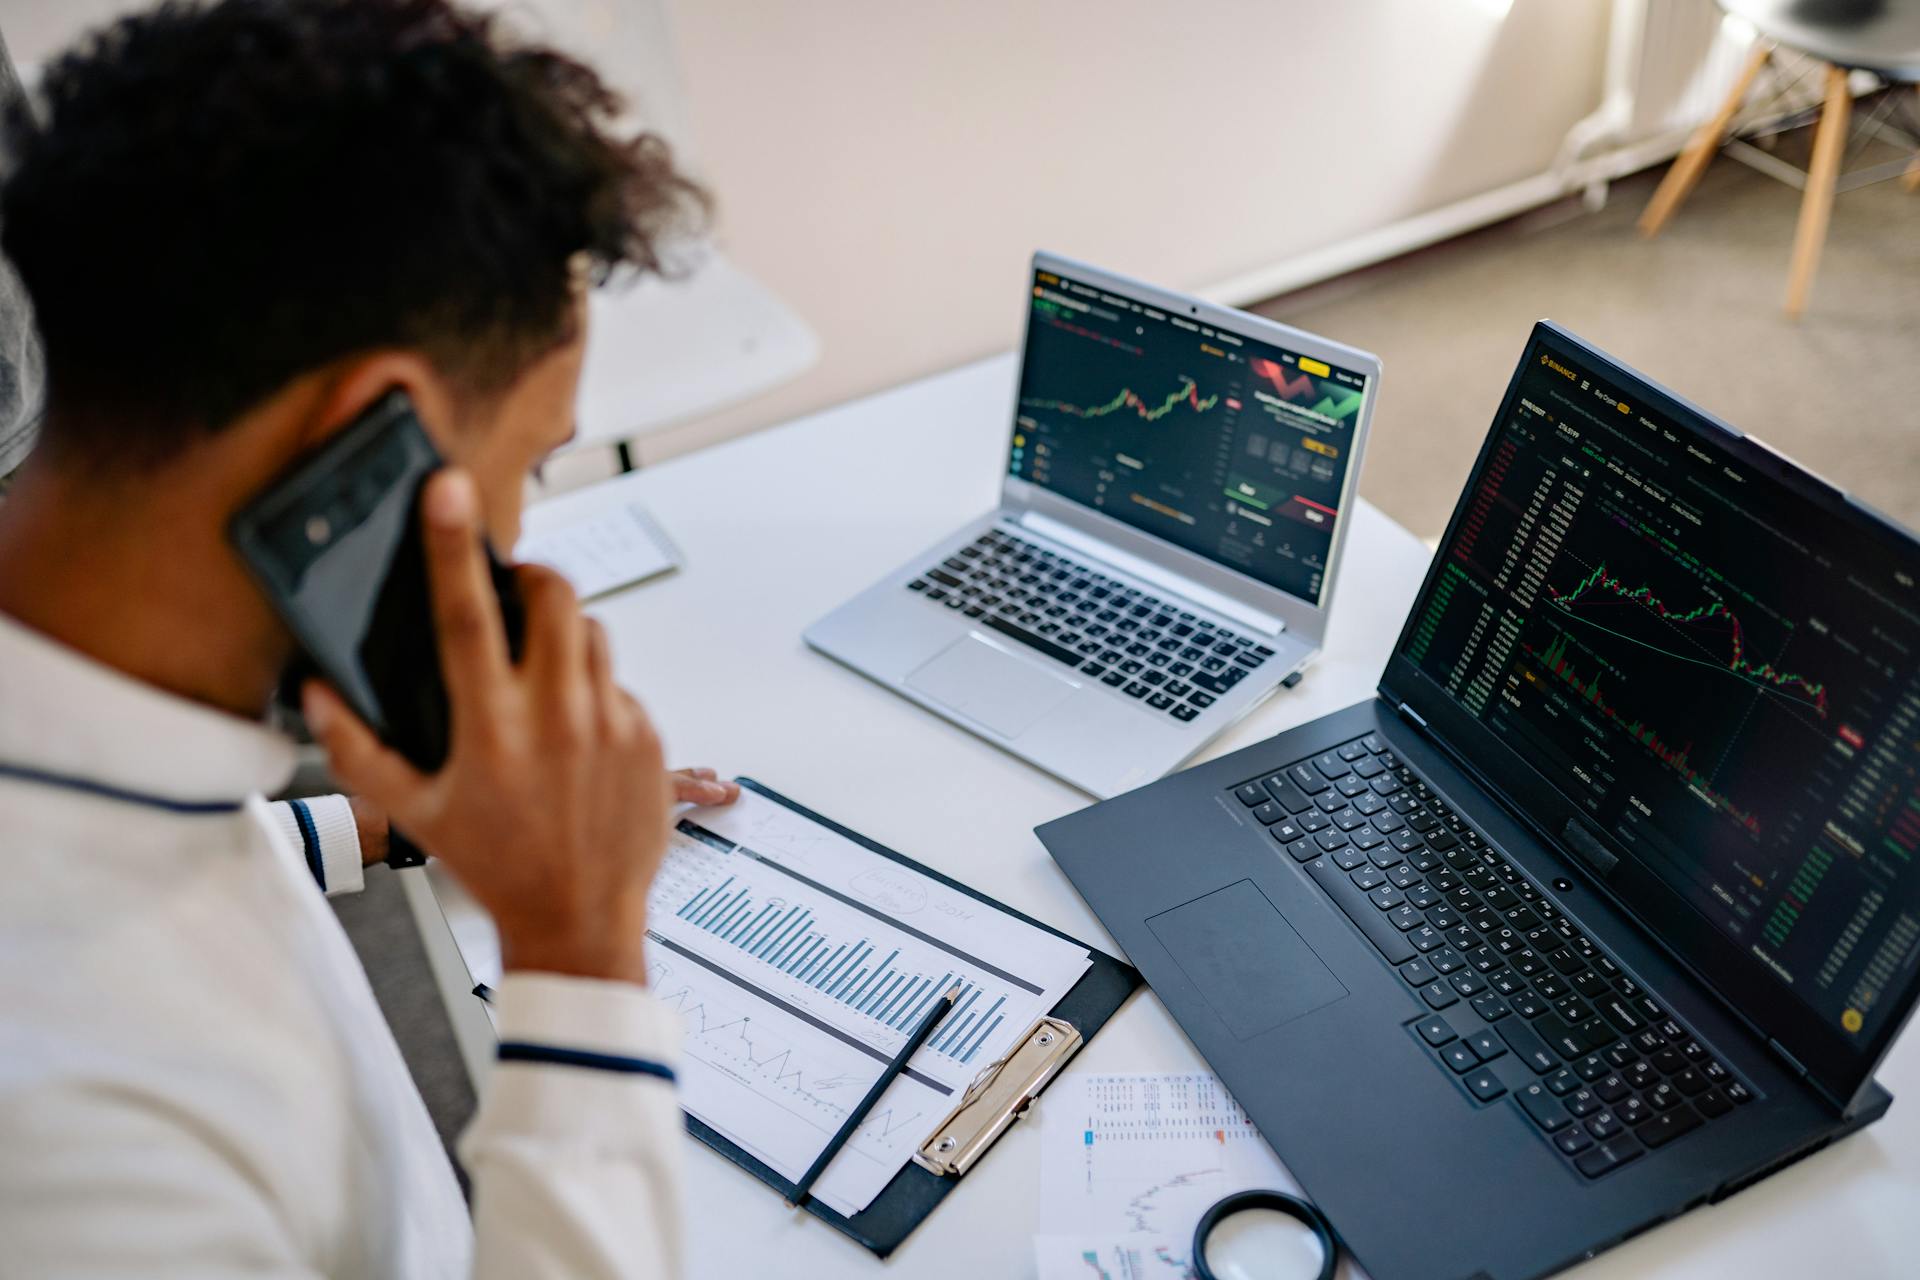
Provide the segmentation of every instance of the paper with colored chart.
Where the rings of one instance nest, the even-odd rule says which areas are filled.
[[[734,806],[687,812],[649,896],[649,967],[652,990],[684,1020],[679,1086],[683,1108],[792,1181],[805,1171],[943,992],[958,987],[959,999],[816,1184],[813,1194],[843,1214],[861,1211],[887,1185],[975,1078],[1069,990],[1091,965],[1085,949],[870,849],[749,789]]]
[[[1213,1074],[1069,1074],[1050,1086],[1039,1109],[1042,1120],[1042,1193],[1035,1249],[1040,1280],[1182,1280],[1193,1275],[1189,1262],[1193,1233],[1203,1213],[1220,1198],[1242,1190],[1267,1189],[1299,1194],[1296,1185],[1254,1126]]]

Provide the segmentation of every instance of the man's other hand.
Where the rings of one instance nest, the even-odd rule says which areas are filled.
[[[304,689],[305,718],[345,786],[385,809],[395,825],[451,868],[497,922],[506,967],[643,982],[647,890],[666,850],[671,807],[682,784],[665,770],[659,739],[641,706],[614,683],[605,632],[583,616],[569,584],[552,570],[524,565],[515,570],[527,617],[523,658],[513,664],[483,553],[475,487],[463,470],[447,469],[430,478],[423,501],[428,572],[439,650],[451,708],[451,748],[441,771],[427,776],[380,742],[331,689],[312,681]],[[689,774],[686,781],[704,790],[715,782]]]
[[[673,771],[670,775],[676,801],[704,807],[724,806],[733,803],[741,795],[738,783],[719,779],[716,772],[709,768],[690,768]]]

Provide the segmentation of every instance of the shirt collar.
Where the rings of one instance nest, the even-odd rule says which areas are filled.
[[[292,741],[265,726],[157,689],[81,654],[0,614],[0,762],[170,801],[193,803],[237,801],[255,793],[272,794],[287,785],[297,762]]]

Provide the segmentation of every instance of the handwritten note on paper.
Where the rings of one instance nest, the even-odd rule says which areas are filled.
[[[624,503],[575,520],[566,521],[523,536],[515,551],[517,560],[548,565],[566,577],[581,599],[589,599],[679,568],[680,560],[676,550],[640,504]]]

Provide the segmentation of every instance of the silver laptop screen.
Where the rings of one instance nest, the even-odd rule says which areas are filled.
[[[1370,387],[1365,376],[1041,269],[1035,273],[1009,468],[1012,474],[1316,605],[1320,603],[1355,432]]]

